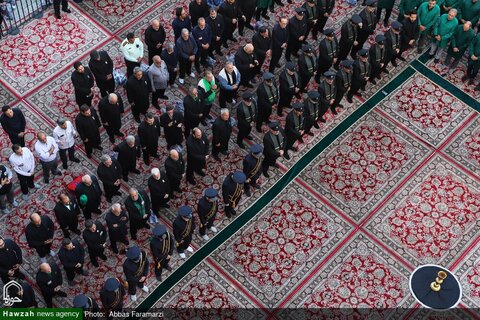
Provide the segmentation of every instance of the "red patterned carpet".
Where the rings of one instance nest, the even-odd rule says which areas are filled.
[[[287,308],[303,309],[301,318],[317,318],[316,308],[389,308],[402,307],[407,316],[419,317],[424,315],[423,310],[407,310],[419,307],[408,289],[409,274],[419,265],[432,262],[447,267],[459,278],[463,291],[462,307],[478,307],[480,303],[480,174],[480,120],[477,112],[421,73],[415,73],[333,141],[319,154],[249,222],[187,274],[156,303],[157,307],[179,307],[185,310],[169,310],[165,317],[200,318],[257,319],[268,315],[284,319],[299,319],[299,313]],[[129,1],[93,0],[71,5],[72,14],[62,13],[62,20],[56,20],[50,10],[40,19],[26,23],[20,35],[0,39],[0,97],[3,102],[21,108],[27,117],[27,145],[32,148],[39,130],[51,132],[59,115],[72,120],[78,112],[70,79],[73,60],[87,62],[92,49],[108,50],[116,69],[126,71],[119,45],[129,31],[142,35],[151,20],[160,19],[172,41],[171,23],[176,6],[185,4],[180,1],[133,0]],[[22,247],[24,254],[24,268],[32,284],[39,262],[36,253],[28,248],[23,232],[32,211],[52,216],[56,198],[75,177],[87,173],[95,173],[101,154],[97,150],[89,160],[80,146],[77,153],[82,163],[71,165],[64,174],[45,185],[28,201],[19,200],[21,206],[13,213],[0,217],[0,234],[14,238]],[[401,72],[417,55],[413,51],[406,53],[407,62],[402,62],[374,86],[369,83],[362,98],[356,98],[335,116],[329,112],[313,137],[307,136],[288,162],[283,158],[271,178],[260,180],[261,188],[240,203],[238,211],[242,212],[278,181],[285,172],[326,136],[362,107],[363,103]],[[205,187],[212,186],[219,189],[226,174],[240,168],[246,151],[235,146],[236,137],[231,137],[230,150],[221,163],[209,160],[206,174],[195,187],[182,183],[183,196],[170,202],[172,208],[162,211],[162,222],[170,228],[177,207],[186,204],[194,206]],[[53,300],[56,306],[72,306],[72,298],[79,293],[87,293],[97,299],[105,279],[112,276],[123,277],[122,264],[125,258],[107,250],[108,260],[96,268],[87,263],[92,276],[76,279],[74,287],[64,286],[70,296]],[[122,203],[129,186],[145,188],[151,167],[163,165],[167,153],[165,141],[161,139],[161,158],[147,167],[140,158],[138,164],[142,174],[131,177],[129,183],[122,183],[122,196],[113,199]],[[343,22],[364,7],[342,3],[337,6],[328,25],[339,31]],[[444,77],[473,98],[478,98],[478,91],[461,81],[466,67],[463,62],[456,71]],[[137,126],[127,105],[121,132],[135,134]],[[170,90],[166,94],[173,100],[182,100],[189,85],[196,85],[196,80],[186,79],[186,87]],[[0,140],[2,163],[11,153],[8,138],[2,133]],[[235,47],[228,49],[231,55],[252,36],[253,32],[247,29]],[[143,229],[134,243],[147,247],[150,233]],[[221,208],[216,225],[220,230],[232,221],[225,217]],[[296,5],[285,5],[275,15],[290,15]],[[113,147],[102,127],[102,143],[107,152]],[[430,62],[426,66],[439,74],[445,73],[441,65]],[[193,246],[198,249],[206,242],[195,232]],[[57,250],[64,236],[58,228],[53,246]],[[147,283],[153,289],[159,285],[151,271]],[[137,306],[147,295],[139,292],[139,301],[135,303],[125,300],[127,306]],[[171,265],[176,268],[184,262],[175,254]],[[214,74],[223,68],[224,56],[214,67]],[[261,142],[263,135],[254,131],[254,142]],[[35,181],[42,181],[39,165]],[[284,123],[285,119],[275,115],[271,118]],[[369,311],[373,317],[388,315]],[[342,317],[341,313],[331,313],[329,317]],[[200,314],[187,308],[201,308]],[[376,33],[386,31],[380,24]],[[118,93],[125,97],[124,89],[118,88]],[[206,134],[211,135],[210,127],[204,127]],[[102,202],[102,209],[107,209],[107,202]],[[96,91],[95,106],[100,96]],[[60,263],[56,257],[49,262]]]

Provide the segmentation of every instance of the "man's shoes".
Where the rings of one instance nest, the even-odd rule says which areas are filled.
[[[88,276],[89,274],[90,273],[84,270],[81,271],[83,272],[79,273],[84,276]]]
[[[165,95],[161,96],[160,95],[160,99],[165,100],[169,100],[169,97]]]
[[[29,194],[23,194],[22,197],[22,199],[26,201],[29,200],[30,196],[29,198]]]
[[[2,214],[9,214],[11,211],[7,208],[5,208],[1,210]]]
[[[53,173],[53,174],[58,176],[62,175],[62,172],[58,170]]]
[[[67,164],[64,164],[62,165],[63,169],[66,169],[64,170],[68,169],[68,165]]]
[[[250,135],[249,135],[245,138],[251,141],[252,139],[253,141],[253,137]]]
[[[180,78],[179,79],[179,83],[183,85],[185,83],[184,79]]]
[[[326,121],[323,117],[319,119],[320,122],[325,123],[326,123]]]
[[[47,184],[49,183],[49,179],[44,179],[44,183]]]
[[[315,127],[313,128],[319,129],[320,127],[316,121],[313,126]]]
[[[347,96],[346,100],[348,101],[346,102],[353,103],[353,98],[352,100],[353,96]]]
[[[61,19],[61,18],[60,14],[55,14],[55,16],[57,19]]]
[[[203,170],[201,171],[196,173],[200,176],[203,177],[205,177],[206,176],[205,172]]]
[[[137,296],[135,295],[130,295],[131,300],[132,302],[136,302],[137,300]]]
[[[344,105],[342,104],[338,104],[337,107],[342,108],[344,108]]]
[[[248,23],[244,26],[247,28],[251,30],[254,30],[254,27],[249,23]]]
[[[121,132],[119,131],[115,133],[115,135],[120,137],[124,137],[124,134]]]
[[[277,68],[281,68],[281,66],[278,62],[275,66]]]
[[[382,72],[386,73],[384,74],[388,74],[391,73],[387,70],[389,69],[384,69]]]
[[[112,250],[115,254],[119,254],[119,252],[118,248],[112,248]]]
[[[219,155],[216,155],[212,157],[217,161],[219,162],[222,160],[217,156]]]
[[[17,208],[18,206],[18,202],[14,200],[11,204],[11,205],[13,208]]]
[[[290,160],[290,156],[287,151],[284,155],[284,158],[288,160]]]
[[[67,280],[67,282],[70,287],[74,286],[74,282],[70,280]]]
[[[206,241],[207,241],[211,238],[207,237],[209,236],[205,234],[205,235],[202,236],[202,238]]]
[[[244,192],[247,197],[250,197],[251,195],[251,194],[250,190],[245,190]]]
[[[34,188],[37,189],[41,188],[41,185],[36,183],[34,183]]]
[[[186,257],[185,253],[179,253],[180,258],[185,259],[186,259]]]
[[[244,146],[243,142],[240,142],[236,144],[240,147],[238,148],[245,149],[245,144]]]
[[[108,260],[107,259],[106,254],[105,256],[104,254],[99,257],[104,261]]]
[[[70,160],[76,163],[80,163],[80,159],[76,158],[72,158],[74,159]]]
[[[251,185],[254,189],[260,189],[260,186],[257,184],[255,183]]]
[[[275,168],[280,169],[280,166],[276,163],[275,162],[272,166]]]
[[[362,94],[359,92],[358,92],[354,94],[357,95],[355,96],[362,97]]]
[[[49,252],[50,256],[54,257],[56,254],[53,250],[50,250],[50,254]]]
[[[370,79],[370,82],[375,85],[377,84],[376,80],[374,79]]]
[[[187,179],[187,182],[192,185],[196,185],[196,181],[193,179]]]
[[[262,15],[262,17],[266,20],[270,20],[270,17],[267,15]]]
[[[438,57],[437,59],[434,59],[434,63],[438,63],[439,61]]]
[[[266,178],[270,178],[270,174],[269,176],[268,172],[264,172],[263,174]]]
[[[192,78],[195,78],[195,75],[192,71],[189,76]],[[202,73],[200,72],[196,71],[199,73]]]
[[[208,229],[214,233],[218,232],[217,228],[213,226]]]
[[[314,134],[310,131],[306,132],[306,134],[310,136],[314,136]]]
[[[298,148],[293,146],[289,148],[291,149],[290,150],[294,151],[292,152],[297,152],[298,150]]]
[[[149,292],[149,288],[147,286],[143,286],[142,288],[142,292],[143,290],[146,294],[147,293]]]
[[[71,10],[67,8],[67,9],[61,11],[68,13],[71,13]]]
[[[400,57],[397,58],[402,61],[406,61],[406,59],[400,56]]]
[[[134,169],[129,172],[131,172],[135,174],[140,174],[141,173],[138,169]]]
[[[158,276],[156,276],[157,281],[162,282],[162,276],[160,275]]]
[[[194,250],[190,245],[186,250],[191,253],[195,252],[194,251]]]
[[[98,268],[99,266],[98,262],[96,261],[92,261],[92,264],[93,266]]]
[[[335,108],[331,108],[331,112],[335,115],[337,115],[338,114]]]
[[[397,67],[398,66],[397,63],[392,61],[391,63],[393,67]],[[387,71],[387,73],[388,73],[388,72]]]

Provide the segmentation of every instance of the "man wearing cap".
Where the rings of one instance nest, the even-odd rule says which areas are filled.
[[[121,194],[119,190],[121,186],[122,168],[120,164],[116,159],[112,159],[110,156],[105,154],[100,158],[101,162],[97,169],[97,174],[99,178],[102,182],[107,202],[112,202],[112,197],[116,195],[120,196]]]
[[[263,159],[262,158],[263,147],[258,144],[253,144],[250,149],[250,153],[246,155],[243,161],[243,171],[246,176],[246,180],[244,186],[245,194],[247,197],[251,197],[250,188],[251,186],[255,189],[259,189],[261,187],[257,183],[258,179],[262,173],[261,171]]]
[[[354,61],[352,60],[343,60],[340,64],[341,68],[339,70],[336,74],[335,81],[337,92],[335,99],[334,105],[341,108],[345,107],[341,103],[344,96],[349,90],[351,86],[353,76],[352,72],[352,68]]]
[[[144,52],[144,46],[141,40],[132,33],[130,31],[125,38],[121,44],[121,50],[123,54],[125,62],[127,69],[127,78],[130,78],[133,74],[135,67],[140,67],[140,64],[143,58]]]
[[[137,240],[137,231],[143,228],[150,229],[150,225],[148,223],[151,214],[151,210],[150,199],[147,193],[143,190],[138,191],[138,190],[134,188],[130,188],[129,193],[129,197],[128,195],[124,202],[125,207],[128,212],[130,223],[130,232],[132,240]]]
[[[447,46],[458,24],[458,21],[456,17],[457,13],[457,9],[450,9],[448,14],[444,14],[439,18],[438,22],[434,27],[432,35],[434,36],[434,40],[432,43],[429,54],[431,59],[433,57],[435,58],[434,62],[437,63],[441,55],[442,51],[446,51]]]
[[[391,62],[394,67],[397,67],[396,58],[402,61],[406,61],[401,55],[401,37],[400,33],[401,33],[402,24],[397,21],[393,21],[390,28],[385,34],[385,47],[387,51],[387,56],[388,62]]]
[[[256,80],[254,80],[255,73],[255,69],[258,68],[259,64],[255,54],[253,44],[249,43],[244,46],[238,49],[235,55],[235,65],[238,69],[241,75],[240,85],[250,88],[254,88],[252,84],[256,84]]]
[[[263,139],[264,153],[264,159],[262,165],[262,172],[265,177],[270,178],[268,171],[269,167],[272,166],[276,168],[280,168],[276,162],[277,159],[281,156],[288,160],[290,159],[286,145],[286,137],[285,132],[276,121],[269,124],[270,131],[266,133]]]
[[[101,125],[100,120],[95,109],[86,105],[82,105],[80,108],[80,113],[76,116],[75,121],[75,125],[78,133],[84,144],[86,152],[88,158],[91,158],[92,154],[94,148],[102,151],[100,134],[99,129]]]
[[[287,141],[286,144],[286,149],[291,150],[295,152],[299,150],[293,145],[297,141],[303,144],[303,135],[307,132],[305,131],[306,125],[305,116],[303,115],[303,111],[304,107],[303,103],[293,103],[292,106],[292,111],[288,114],[286,118],[285,131]],[[311,132],[310,135],[314,135]]]
[[[298,64],[299,72],[298,72],[300,79],[300,83],[299,87],[301,92],[305,92],[306,88],[312,77],[316,75],[318,66],[317,63],[317,57],[313,51],[312,45],[308,44],[302,44],[302,52],[298,59]]]
[[[455,30],[454,34],[452,35],[449,47],[447,51],[447,56],[445,60],[444,65],[449,66],[450,72],[451,74],[455,70],[468,47],[473,40],[475,35],[471,27],[471,21],[466,21],[463,25],[459,25]],[[452,57],[454,59],[453,63],[450,65]]]
[[[233,62],[227,61],[224,68],[219,72],[218,77],[220,89],[219,102],[220,108],[226,108],[226,102],[232,104],[236,103],[235,97],[236,98],[241,79],[241,75],[238,69],[234,66]]]
[[[136,168],[137,160],[141,155],[141,148],[139,142],[133,135],[129,135],[119,144],[113,148],[113,151],[118,152],[118,162],[120,163],[122,170],[123,180],[128,183],[128,176],[129,172],[136,174],[140,174],[140,171]]]
[[[197,88],[192,86],[189,90],[188,94],[184,97],[183,101],[184,107],[184,123],[185,129],[184,134],[186,139],[191,133],[191,130],[199,125],[201,120],[203,116],[204,108],[203,97],[199,95],[199,92]]]
[[[144,163],[148,166],[150,163],[150,157],[159,158],[158,149],[158,141],[160,137],[161,131],[161,126],[158,118],[151,113],[147,112],[145,117],[138,127],[137,131],[139,139],[140,146],[142,150]]]
[[[243,102],[237,107],[238,132],[237,137],[237,144],[240,148],[244,149],[243,139],[247,138],[249,140],[253,139],[250,133],[257,120],[258,110],[257,103],[253,97],[253,93],[249,92],[245,92],[242,95]]]
[[[55,228],[53,221],[46,215],[41,216],[37,213],[30,214],[30,223],[26,226],[25,231],[25,236],[28,244],[30,248],[34,248],[37,252],[42,262],[46,262],[46,255],[50,254],[53,258],[56,254],[51,248],[53,240]]]
[[[59,259],[63,265],[66,273],[69,286],[73,286],[73,281],[76,274],[80,274],[86,277],[89,273],[83,270],[84,264],[84,257],[85,253],[83,248],[77,240],[70,240],[69,238],[65,238],[62,242],[62,246],[59,251],[58,254]]]
[[[92,220],[90,219],[85,222],[85,229],[83,232],[83,238],[87,246],[90,259],[92,266],[99,267],[97,257],[99,257],[104,261],[108,260],[104,252],[106,245],[107,237],[107,233],[105,228],[101,222],[97,220]]]
[[[318,16],[318,30],[323,33],[325,25],[328,19],[331,15],[334,9],[335,5],[335,0],[317,0]]]
[[[162,273],[163,269],[167,269],[168,271],[172,271],[172,269],[169,265],[173,252],[175,246],[174,239],[173,235],[168,231],[164,225],[159,224],[154,227],[153,231],[153,236],[150,241],[150,247],[152,254],[154,258],[154,270],[156,277],[157,281],[162,281]]]
[[[23,262],[22,251],[18,244],[11,239],[5,239],[2,237],[0,237],[0,276],[4,284],[6,284],[13,279],[25,279],[25,275],[20,271],[20,267]]]
[[[381,73],[390,73],[387,69],[388,61],[387,49],[385,47],[385,43],[386,37],[382,34],[380,34],[375,37],[375,44],[369,48],[369,56],[371,67],[371,72],[369,80],[371,83],[376,84],[376,79],[381,79]]]
[[[175,145],[181,145],[183,141],[183,134],[182,129],[184,120],[183,115],[180,111],[176,110],[173,105],[168,105],[165,112],[160,116],[160,124],[163,128],[165,139],[167,143],[167,149],[171,149]]]
[[[30,284],[25,281],[17,280],[21,287],[20,289],[16,286],[10,286],[8,289],[8,295],[12,298],[19,298],[20,301],[16,300],[10,308],[38,308],[38,304],[36,300],[35,292]]]
[[[222,195],[224,204],[224,208],[226,217],[231,218],[233,214],[236,215],[236,208],[241,199],[243,192],[244,188],[244,184],[246,180],[246,175],[241,171],[237,171],[226,176],[222,184]]]
[[[2,114],[0,117],[0,123],[2,127],[9,137],[12,144],[17,144],[21,146],[21,147],[25,147],[25,141],[24,137],[25,133],[26,123],[25,117],[22,111],[18,108],[13,108],[8,105],[4,105],[2,108]]]
[[[121,117],[124,112],[124,106],[122,98],[118,95],[114,93],[111,93],[107,96],[103,97],[100,101],[98,105],[98,109],[102,123],[107,132],[109,139],[112,144],[115,143],[115,135],[121,137],[125,136],[120,131],[122,124]]]
[[[182,179],[185,175],[185,164],[183,158],[176,149],[171,149],[169,152],[169,156],[165,161],[165,169],[170,185],[170,189],[172,193],[171,196],[172,200],[175,197],[173,192],[181,193],[180,184]]]
[[[72,123],[64,118],[59,118],[57,121],[57,126],[54,128],[52,136],[57,144],[59,149],[60,158],[63,164],[63,168],[66,169],[68,168],[67,152],[68,152],[68,158],[72,161],[78,163],[81,161],[75,157],[75,137],[77,136],[77,132],[74,127]]]
[[[210,239],[206,233],[207,229],[216,234],[217,230],[213,225],[218,211],[218,200],[217,196],[218,192],[215,188],[208,188],[204,190],[204,196],[199,200],[197,208],[198,215],[200,224],[199,225],[199,232],[203,239],[207,241]]]
[[[209,140],[202,132],[199,128],[194,128],[192,131],[186,142],[187,156],[187,161],[186,176],[187,180],[190,184],[195,185],[194,172],[195,172],[202,177],[206,175],[203,170],[206,166],[206,160],[208,159],[209,149]]]
[[[205,126],[207,125],[206,120],[208,119],[212,119],[212,116],[210,114],[212,106],[215,100],[216,94],[218,87],[216,83],[215,78],[211,70],[205,70],[204,75],[198,83],[197,87],[199,91],[201,96],[204,97],[203,102],[203,109],[202,116],[200,120],[200,123]]]
[[[54,213],[62,231],[65,238],[70,238],[70,231],[74,232],[75,234],[80,235],[80,231],[78,228],[78,215],[80,215],[80,209],[75,198],[65,193],[61,193],[58,197],[58,201],[54,208]]]
[[[151,86],[149,78],[144,74],[140,67],[135,67],[133,70],[133,74],[129,78],[126,84],[127,98],[131,106],[131,110],[134,118],[137,123],[140,123],[140,114],[145,115],[150,105],[149,97]]]
[[[123,298],[126,294],[126,291],[124,287],[117,278],[110,278],[106,280],[105,284],[100,292],[100,298],[104,310],[109,313],[113,311],[123,311]]]
[[[288,27],[289,35],[288,41],[288,45],[286,49],[285,58],[287,61],[291,61],[291,55],[298,57],[297,51],[301,48],[302,43],[305,41],[307,34],[307,22],[304,17],[306,10],[303,8],[295,8],[295,15],[289,19]]]
[[[110,93],[114,93],[115,87],[115,81],[113,77],[113,70],[114,66],[112,60],[106,51],[101,51],[93,50],[90,54],[90,59],[88,64],[91,71],[94,76],[96,84],[100,90],[101,97],[105,97]]]
[[[209,26],[212,33],[212,40],[210,45],[208,51],[209,56],[213,59],[215,59],[213,52],[215,51],[219,56],[223,56],[221,49],[222,38],[224,30],[225,25],[223,16],[217,13],[218,8],[215,6],[210,6],[209,11],[209,15],[206,19],[206,22]]]
[[[98,312],[100,309],[96,301],[92,298],[88,296],[83,294],[78,294],[73,300],[73,307],[76,308],[81,308],[84,312],[86,311],[91,313],[96,312]],[[87,319],[92,319],[97,317],[87,317]]]
[[[337,62],[336,61],[337,67],[339,63],[347,58],[350,52],[354,47],[360,49],[358,46],[358,41],[359,29],[363,27],[362,19],[359,14],[354,14],[349,20],[345,21],[341,28],[341,37],[339,43],[339,52]],[[353,58],[358,50],[351,54]]]
[[[42,166],[44,182],[47,184],[49,183],[50,172],[54,175],[61,175],[61,172],[57,168],[57,164],[58,146],[53,137],[47,136],[45,132],[41,131],[37,133],[37,140],[34,146],[35,153],[39,158],[40,162]]]
[[[176,243],[177,252],[182,259],[186,259],[185,250],[193,254],[194,250],[190,245],[192,238],[193,233],[196,227],[195,222],[193,218],[193,212],[191,207],[187,206],[180,206],[177,212],[177,216],[173,222],[173,233]]]
[[[52,302],[54,296],[67,297],[67,293],[61,291],[61,286],[63,283],[63,279],[61,271],[56,263],[50,263],[43,262],[39,267],[38,271],[36,275],[36,282],[41,291],[43,297],[47,308],[53,308],[53,300]]]
[[[302,8],[305,9],[305,18],[307,22],[307,26],[306,37],[307,39],[311,30],[312,32],[312,39],[317,40],[318,33],[319,29],[319,18],[318,7],[314,0],[306,0],[304,4],[303,2]]]
[[[417,14],[416,10],[411,10],[408,15],[408,18],[402,21],[403,26],[401,30],[401,50],[400,54],[409,49],[413,47],[419,36],[420,31],[417,19]]]
[[[305,133],[311,133],[311,128],[314,127],[317,129],[319,129],[318,121],[325,122],[325,120],[320,117],[320,104],[319,100],[320,94],[315,90],[311,90],[307,93],[307,97],[304,101],[305,126]]]
[[[362,10],[359,15],[362,19],[362,27],[358,31],[358,35],[357,40],[358,44],[352,48],[352,53],[351,51],[352,58],[355,58],[356,53],[362,48],[364,44],[367,40],[369,36],[374,34],[377,23],[376,15],[375,13],[377,0],[366,0],[367,7]]]
[[[256,129],[258,132],[262,132],[262,127],[261,129],[263,123],[269,124],[270,122],[269,118],[271,114],[274,107],[277,107],[279,100],[279,91],[277,86],[274,80],[274,75],[269,72],[264,72],[263,77],[264,81],[258,86],[256,91],[258,102],[258,114],[256,122]]]
[[[126,211],[122,209],[121,205],[118,203],[114,203],[109,211],[105,214],[105,220],[107,224],[108,230],[112,251],[117,254],[119,253],[117,246],[117,242],[122,242],[125,246],[129,246],[129,241],[127,237],[127,226],[129,219]]]
[[[418,47],[417,52],[422,53],[427,43],[432,35],[434,28],[437,24],[440,16],[440,7],[437,5],[436,0],[428,0],[428,2],[424,2],[418,7],[417,14],[419,29],[420,32],[418,42]]]
[[[338,41],[334,33],[334,29],[329,28],[324,31],[325,37],[319,44],[319,48],[318,67],[317,69],[316,80],[318,84],[320,81],[320,77],[334,65],[335,65],[338,59],[339,50],[339,46]]]
[[[136,290],[137,292],[137,287],[142,289],[145,293],[149,293],[149,288],[145,284],[146,279],[148,275],[149,261],[147,255],[145,251],[140,249],[137,245],[133,247],[129,248],[126,254],[127,259],[123,262],[123,268],[126,279],[128,283],[128,292],[130,295],[131,301],[133,302],[137,301]]]
[[[283,53],[283,50],[286,49],[289,43],[289,38],[290,36],[288,27],[287,29],[288,21],[287,17],[281,16],[278,21],[273,28],[272,33],[272,55],[269,66],[269,72],[273,74],[276,68],[281,68],[279,61]]]
[[[160,208],[170,208],[168,202],[170,199],[171,190],[170,189],[170,183],[164,170],[161,171],[157,168],[153,168],[151,171],[151,175],[148,180],[147,183],[150,193],[150,197],[152,201],[152,210],[156,217],[159,217],[159,212]]]
[[[76,197],[79,204],[83,212],[85,219],[91,219],[91,213],[94,212],[97,214],[101,214],[100,206],[101,202],[102,191],[98,182],[98,179],[93,175],[84,175],[81,182],[77,186],[75,190]]]
[[[358,51],[357,59],[353,62],[353,73],[352,84],[348,93],[347,94],[347,101],[352,104],[353,100],[352,99],[354,94],[361,97],[361,94],[357,91],[361,90],[365,90],[366,84],[370,77],[371,71],[371,66],[369,62],[368,53],[368,49],[362,49]]]
[[[320,116],[323,120],[323,115],[330,109],[335,116],[337,113],[335,107],[336,107],[335,103],[335,99],[337,94],[337,89],[335,81],[336,72],[328,71],[324,73],[324,80],[320,82],[318,87],[318,91],[320,95],[320,106],[321,104]]]
[[[166,37],[166,33],[164,28],[161,24],[159,20],[153,19],[149,27],[145,31],[144,35],[146,44],[148,49],[148,65],[152,65],[153,61],[153,57],[161,54],[162,50]]]
[[[225,24],[223,37],[223,44],[225,48],[228,48],[227,41],[228,40],[235,42],[237,42],[233,35],[234,32],[238,25],[239,19],[243,19],[243,21],[246,21],[246,18],[242,11],[240,6],[236,0],[226,0],[219,6],[219,13],[223,16]],[[244,35],[240,33],[239,29],[239,35],[242,36]]]
[[[294,95],[298,98],[300,97],[300,81],[298,73],[296,71],[296,64],[290,61],[286,62],[286,68],[281,72],[279,77],[280,91],[280,97],[277,108],[277,115],[282,117],[283,113],[283,108],[289,108]]]
[[[265,26],[261,26],[252,38],[252,43],[254,47],[254,51],[257,59],[258,60],[258,64],[254,71],[256,75],[261,73],[261,69],[264,63],[267,56],[270,57],[272,52],[271,48],[272,44],[271,31]]]
[[[229,110],[225,108],[220,110],[220,116],[215,119],[212,126],[212,154],[213,158],[217,161],[221,161],[218,155],[220,153],[226,156],[227,155],[228,147],[232,131],[232,127]]]
[[[93,98],[93,93],[92,89],[94,85],[94,77],[92,73],[88,67],[83,66],[81,62],[78,61],[73,64],[75,70],[71,73],[71,80],[74,88],[75,94],[76,102],[79,107],[85,104],[90,106]]]

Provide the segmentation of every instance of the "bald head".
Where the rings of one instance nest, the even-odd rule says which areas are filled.
[[[47,137],[45,132],[41,131],[37,134],[37,138],[40,142],[45,143],[46,143],[47,138],[45,137]]]
[[[39,214],[37,213],[33,213],[32,215],[31,213],[30,219],[33,224],[37,226],[40,226],[41,223],[41,219]]]
[[[92,184],[92,180],[90,176],[88,175],[84,175],[82,178],[82,183],[83,183],[88,186],[90,186]]]
[[[152,21],[151,25],[153,29],[157,31],[158,29],[159,31],[160,24],[159,20],[156,19]]]
[[[114,93],[110,93],[108,97],[108,99],[111,105],[112,104],[116,104],[118,100],[118,96]]]
[[[160,56],[157,55],[152,58],[153,62],[156,66],[160,66],[162,61]]]
[[[247,43],[244,47],[244,51],[248,54],[252,54],[254,50],[254,46],[250,43],[248,45]]]
[[[170,158],[171,158],[176,161],[179,159],[179,155],[177,150],[173,149],[171,149],[169,155],[170,153]]]
[[[52,272],[51,271],[51,268],[49,264],[47,263],[42,263],[39,268],[41,272],[48,273]]]

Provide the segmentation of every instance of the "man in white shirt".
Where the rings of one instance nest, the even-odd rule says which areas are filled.
[[[128,33],[126,39],[122,42],[121,47],[122,53],[123,53],[127,69],[127,80],[133,74],[133,70],[135,67],[139,67],[144,55],[144,46],[140,39],[132,33]]]
[[[47,184],[49,183],[50,171],[55,175],[61,175],[61,173],[57,167],[57,156],[59,148],[53,137],[47,136],[45,132],[39,132],[37,135],[37,140],[34,146],[35,152],[39,158],[43,171],[44,182]]]
[[[67,155],[68,151],[68,158],[72,161],[78,163],[81,161],[75,157],[75,138],[77,137],[77,133],[72,123],[63,118],[59,118],[57,121],[57,125],[53,131],[53,137],[58,146],[59,150],[60,158],[63,164],[63,168],[66,169],[68,168]]]
[[[34,183],[34,179],[35,161],[33,153],[29,149],[25,147],[22,148],[19,144],[14,144],[12,147],[13,153],[9,156],[9,161],[13,169],[17,174],[23,195],[22,197],[24,200],[28,200],[29,188],[39,188],[40,186]]]

